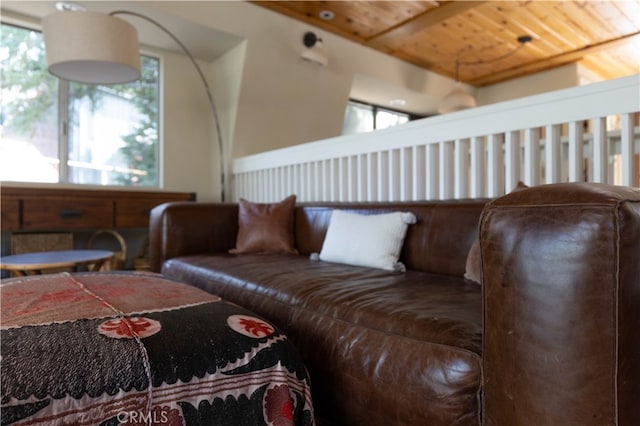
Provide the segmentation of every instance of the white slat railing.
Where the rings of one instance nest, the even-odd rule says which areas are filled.
[[[398,127],[362,134],[343,136],[294,146],[235,159],[233,166],[235,199],[244,198],[259,202],[277,201],[290,194],[296,194],[299,201],[400,201],[434,199],[496,197],[510,191],[520,180],[530,185],[568,181],[592,181],[639,187],[640,130],[638,123],[640,112],[640,75],[548,93],[415,121]]]

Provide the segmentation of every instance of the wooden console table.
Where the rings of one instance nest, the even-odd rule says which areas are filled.
[[[73,188],[8,186],[3,184],[0,193],[0,227],[3,233],[45,233],[61,231],[68,232],[91,231],[101,229],[135,230],[134,234],[139,234],[135,241],[145,240],[149,223],[149,216],[151,209],[160,204],[173,201],[195,201],[195,193],[139,190],[135,189],[111,190]],[[2,247],[2,255],[11,251],[6,247]],[[5,256],[2,261],[3,265],[10,256]]]
[[[171,201],[195,201],[195,194],[186,192],[145,191],[133,190],[95,190],[59,188],[9,187],[3,185],[1,192],[0,226],[2,230],[19,231],[42,231],[117,228],[148,228],[148,218],[150,210],[157,205]]]

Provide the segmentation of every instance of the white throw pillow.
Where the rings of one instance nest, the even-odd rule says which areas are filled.
[[[408,225],[416,222],[416,216],[411,213],[401,212],[367,215],[352,213],[339,210],[333,210],[329,225],[319,258],[323,261],[332,262],[397,271],[404,271],[405,267],[398,260],[407,230]]]

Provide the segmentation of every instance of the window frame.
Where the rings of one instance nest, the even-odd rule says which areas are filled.
[[[55,185],[66,185],[81,188],[97,187],[123,190],[132,188],[154,190],[163,189],[163,169],[162,165],[163,139],[163,111],[164,107],[163,96],[163,77],[164,73],[163,56],[157,53],[152,53],[140,47],[139,54],[157,61],[158,72],[157,85],[157,131],[155,167],[156,173],[156,181],[154,185],[116,185],[112,184],[104,185],[97,183],[81,183],[69,181],[70,177],[69,153],[70,135],[69,125],[70,115],[70,81],[52,75],[57,81],[57,108],[56,115],[57,131],[58,181],[49,183]],[[0,25],[7,25],[27,31],[36,32],[42,35],[42,28],[40,24],[33,22],[26,17],[18,17],[14,14],[3,14],[0,20]],[[39,185],[47,184],[47,182],[23,180],[8,180],[3,182]]]
[[[355,104],[371,108],[373,116],[373,131],[378,130],[377,123],[377,113],[380,111],[388,112],[394,114],[408,116],[408,122],[423,118],[425,117],[408,112],[397,109],[391,108],[368,102],[359,100],[350,97],[347,104],[347,108],[351,104]]]

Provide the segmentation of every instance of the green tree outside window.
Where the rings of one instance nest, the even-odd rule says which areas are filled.
[[[156,58],[141,56],[142,77],[134,83],[105,86],[80,84],[57,79],[46,71],[44,42],[39,32],[2,23],[0,50],[2,96],[0,118],[2,137],[0,144],[0,179],[14,181],[61,182],[104,185],[159,186],[158,172],[159,64]]]

